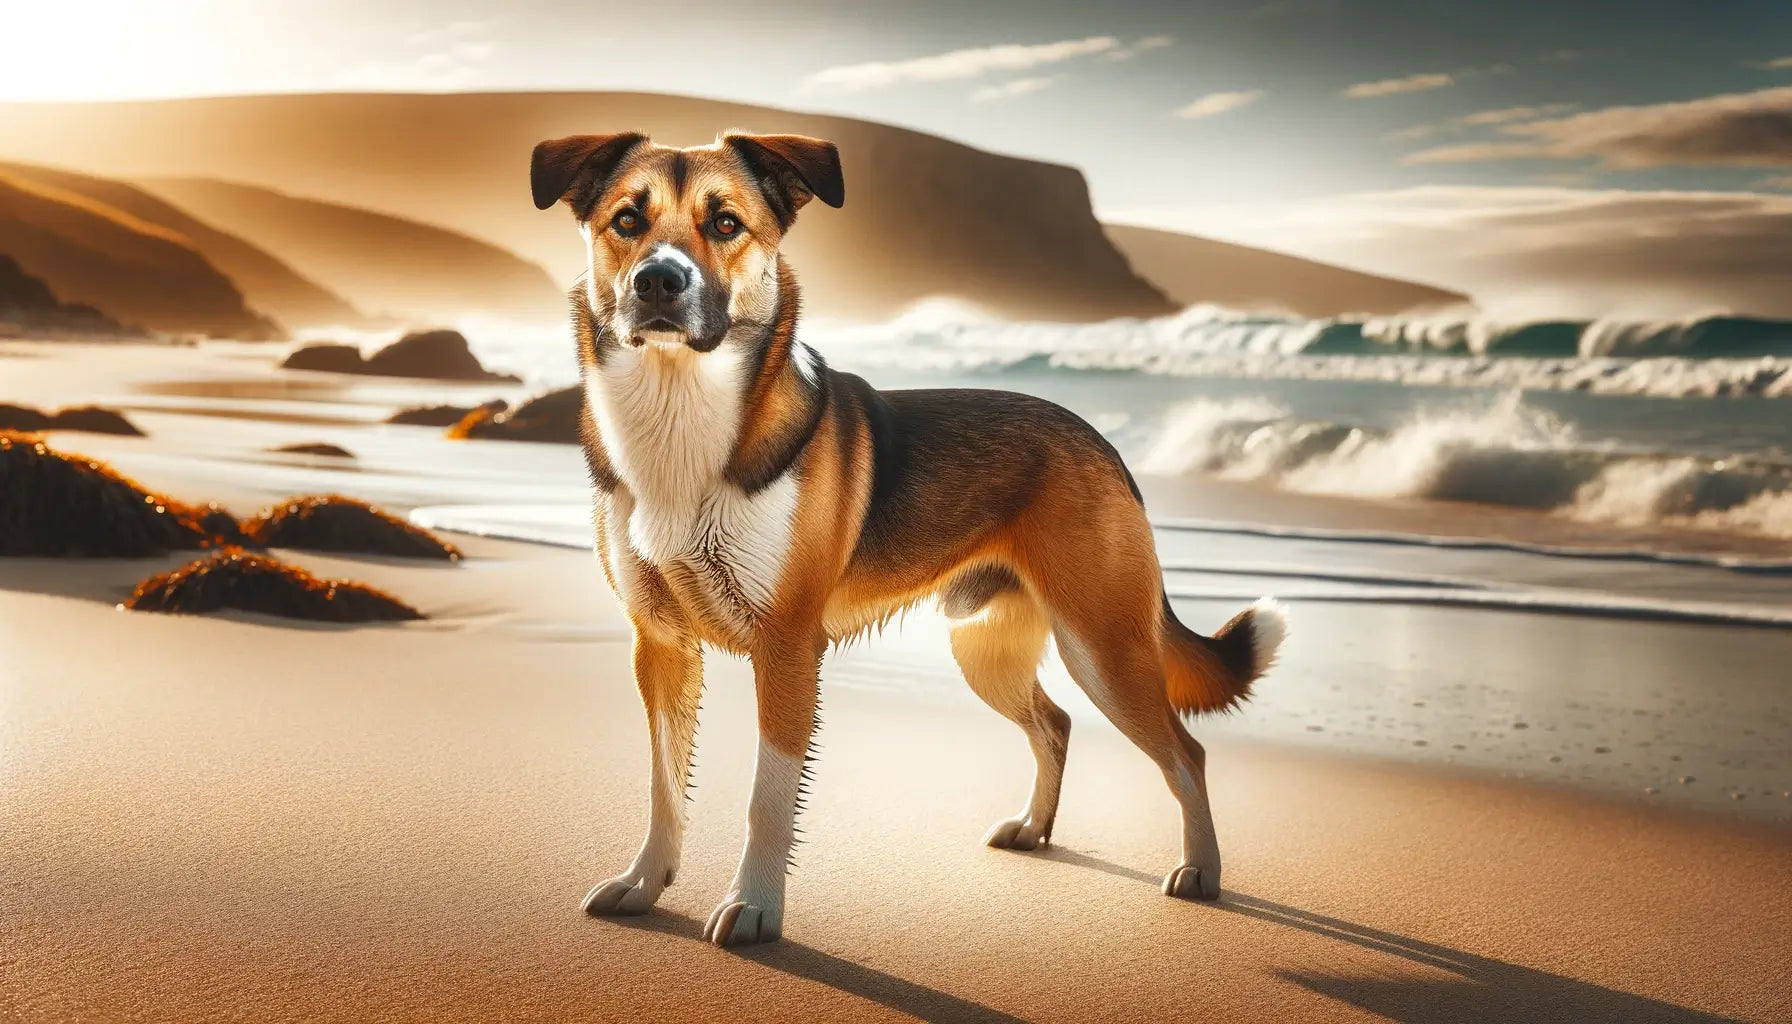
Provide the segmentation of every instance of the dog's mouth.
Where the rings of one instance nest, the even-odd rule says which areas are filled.
[[[664,317],[657,317],[638,325],[629,340],[637,347],[648,345],[684,346],[688,339],[687,332],[679,325]]]

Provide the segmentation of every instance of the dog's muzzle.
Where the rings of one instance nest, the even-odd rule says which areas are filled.
[[[633,328],[625,337],[630,344],[641,345],[649,341],[671,343],[691,343],[703,327],[701,311],[696,308],[697,291],[692,268],[679,259],[669,256],[654,256],[638,265],[629,281],[629,294],[624,311]]]

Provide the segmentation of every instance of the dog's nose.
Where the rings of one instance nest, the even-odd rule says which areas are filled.
[[[684,292],[689,284],[689,275],[683,268],[668,260],[652,260],[640,266],[633,279],[633,286],[638,297],[650,301],[665,301],[675,298]]]

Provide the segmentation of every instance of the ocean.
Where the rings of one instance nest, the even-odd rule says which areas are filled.
[[[1684,532],[1686,536],[1637,536],[1638,543],[1679,545],[1792,539],[1792,323],[1725,316],[1672,321],[1555,321],[1504,325],[1462,318],[1322,320],[1240,315],[1201,306],[1163,319],[1082,325],[1006,323],[979,319],[961,309],[936,303],[884,325],[816,325],[803,334],[835,367],[860,373],[881,387],[987,386],[1036,393],[1074,409],[1109,436],[1138,472],[1154,476],[1246,482],[1281,491],[1373,501],[1430,501],[1445,520],[1451,503],[1520,509],[1592,524]],[[470,325],[469,334],[485,356],[541,386],[565,385],[577,378],[564,332],[521,332]]]

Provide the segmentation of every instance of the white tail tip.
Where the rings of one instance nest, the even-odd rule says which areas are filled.
[[[1272,597],[1262,597],[1252,607],[1250,621],[1252,646],[1253,677],[1259,677],[1274,664],[1279,649],[1287,634],[1288,626],[1286,611],[1282,603]]]

